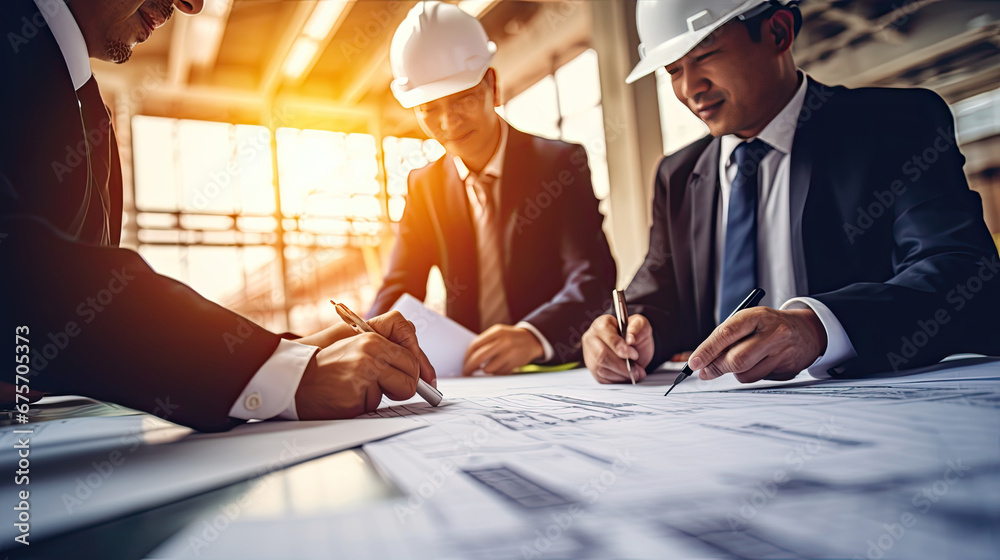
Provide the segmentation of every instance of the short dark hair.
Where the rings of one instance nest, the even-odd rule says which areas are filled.
[[[793,36],[797,36],[802,24],[802,17],[801,12],[797,5],[793,4],[788,6],[784,6],[772,0],[769,2],[771,6],[763,12],[747,20],[742,20],[748,31],[751,39],[754,43],[758,43],[762,40],[761,27],[761,23],[765,20],[770,18],[776,13],[781,10],[786,10],[792,13],[794,20],[794,27]]]

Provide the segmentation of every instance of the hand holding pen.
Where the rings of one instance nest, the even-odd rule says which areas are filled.
[[[597,318],[583,336],[582,341],[584,360],[588,368],[599,383],[641,382],[646,376],[645,368],[651,361],[654,349],[652,328],[648,320],[642,314],[634,314],[629,317],[623,308],[621,312],[615,311],[616,315],[607,314]],[[619,327],[618,316],[623,318],[624,337]],[[625,304],[623,295],[619,294],[613,298]]]
[[[705,359],[700,356],[705,354],[703,348],[707,345],[704,342],[696,351],[692,353],[691,358],[684,366],[664,396],[668,395],[677,385],[692,375],[694,370],[700,369],[704,366],[701,361]],[[751,308],[757,305],[765,294],[765,290],[758,288],[754,288],[744,299],[730,314],[723,323],[724,324],[729,321],[740,311]],[[701,355],[697,356],[698,350],[702,350]],[[711,335],[708,340],[712,340]]]
[[[700,378],[709,380],[731,372],[739,383],[752,383],[763,379],[776,380],[791,380],[803,370],[812,366],[827,350],[827,336],[825,326],[815,311],[802,301],[781,310],[768,307],[753,307],[732,316],[724,322],[725,328],[716,328],[706,340],[696,348],[690,357],[690,369],[701,369]]]
[[[380,334],[362,318],[358,316],[345,305],[331,300],[335,307],[338,314],[345,322],[362,333]],[[415,351],[416,355],[423,359],[420,369],[422,373],[426,371],[430,372],[429,378],[432,383],[436,383],[435,373],[429,361],[417,344],[415,330],[410,322],[406,321],[410,328],[405,330],[406,334],[400,343]],[[422,378],[418,378],[417,382],[416,391],[423,399],[433,406],[439,406],[443,396],[437,389]],[[386,334],[386,338],[391,338],[392,332]]]
[[[346,328],[348,335],[328,333],[322,342],[308,337],[304,340],[310,344],[320,343],[321,348],[308,363],[295,395],[296,412],[300,420],[318,420],[351,418],[378,408],[384,395],[392,400],[406,400],[413,396],[420,380],[434,384],[436,379],[433,367],[418,346],[413,325],[397,312],[390,312],[372,319],[368,323],[375,333],[366,332],[350,335],[351,328],[344,323],[342,327],[332,326],[332,330],[340,331]]]

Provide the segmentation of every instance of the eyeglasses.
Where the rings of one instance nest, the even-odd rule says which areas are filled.
[[[481,108],[485,95],[485,81],[472,88],[460,93],[417,106],[416,111],[423,118],[435,116],[442,111],[446,111],[450,114],[465,116],[469,116]]]

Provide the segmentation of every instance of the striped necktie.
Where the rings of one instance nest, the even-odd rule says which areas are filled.
[[[479,206],[474,210],[479,279],[479,307],[481,332],[496,324],[509,324],[510,320],[503,280],[503,244],[501,240],[497,208],[493,192],[497,177],[491,173],[480,176],[469,175]]]

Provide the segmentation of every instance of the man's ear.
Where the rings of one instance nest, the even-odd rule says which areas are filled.
[[[487,86],[493,94],[494,103],[494,107],[499,107],[502,105],[502,101],[496,73],[494,68],[490,66],[487,70],[485,77],[487,84]]]
[[[794,16],[789,10],[779,10],[770,18],[766,25],[768,26],[768,34],[773,41],[778,53],[782,54],[791,48],[794,38]]]

